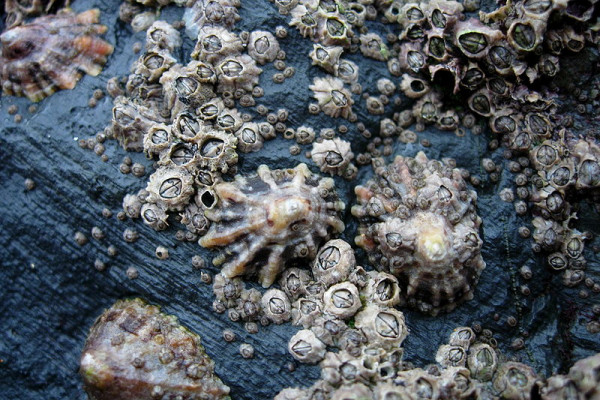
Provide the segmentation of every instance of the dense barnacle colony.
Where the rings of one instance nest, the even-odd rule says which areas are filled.
[[[399,278],[404,300],[411,306],[434,315],[441,311],[451,311],[461,302],[472,298],[475,286],[485,265],[480,253],[482,243],[478,231],[482,220],[476,213],[476,193],[468,189],[458,169],[454,169],[436,160],[430,160],[421,152],[414,158],[397,157],[391,165],[383,166],[380,160],[374,160],[376,176],[364,185],[355,188],[358,204],[352,207],[352,214],[360,220],[359,233],[355,240],[358,245],[367,251],[370,262],[379,270],[388,271]]]
[[[140,299],[118,301],[101,315],[92,327],[83,350],[80,362],[80,372],[83,378],[85,391],[93,399],[129,400],[135,398],[228,399],[229,389],[214,373],[214,363],[205,353],[200,337],[179,324],[176,317],[161,313],[159,307],[147,304]]]
[[[6,95],[26,96],[32,101],[37,102],[61,89],[73,89],[84,73],[95,76],[100,73],[109,56],[113,51],[113,46],[101,39],[100,35],[106,32],[106,26],[99,24],[100,10],[95,9],[76,14],[66,9],[57,14],[40,17],[26,24],[14,27],[3,32],[0,36],[1,49],[0,62],[0,82],[2,86],[2,92]]]
[[[229,278],[257,271],[259,283],[268,288],[283,269],[285,260],[297,258],[314,258],[321,242],[333,235],[340,233],[344,230],[344,225],[338,215],[344,208],[344,204],[337,199],[333,181],[329,178],[322,178],[312,173],[305,164],[301,164],[292,169],[284,170],[271,170],[265,165],[260,166],[256,175],[246,176],[237,176],[233,182],[224,182],[213,186],[217,201],[215,207],[205,212],[206,217],[211,221],[211,227],[199,242],[205,248],[224,248],[223,252],[213,260],[214,264],[222,267],[222,274]]]

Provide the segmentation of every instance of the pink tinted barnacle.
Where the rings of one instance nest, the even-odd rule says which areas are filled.
[[[323,240],[344,230],[344,225],[338,215],[345,205],[338,200],[331,180],[313,175],[303,163],[293,169],[283,170],[271,170],[266,166],[259,167],[257,174],[245,177],[237,176],[233,182],[221,183],[214,186],[214,190],[218,199],[217,205],[205,214],[212,223],[210,230],[199,242],[203,247],[213,248],[217,247],[226,248],[224,252],[212,261],[217,265],[222,265],[222,273],[229,278],[258,270],[259,281],[265,288],[272,284],[283,267],[285,260],[296,258],[315,258],[318,244]]]

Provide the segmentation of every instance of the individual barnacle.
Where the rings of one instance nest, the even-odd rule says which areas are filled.
[[[408,389],[403,386],[394,384],[390,381],[380,381],[374,386],[373,391],[374,399],[401,399],[406,398],[410,399],[411,395],[408,391]]]
[[[359,233],[354,242],[367,251],[369,260],[381,270],[388,271],[399,278],[403,297],[409,305],[427,313],[436,314],[441,310],[450,311],[460,302],[472,298],[474,287],[485,265],[480,254],[482,242],[478,234],[481,219],[475,214],[476,193],[466,190],[466,185],[458,169],[453,169],[435,160],[428,160],[424,153],[420,153],[414,158],[397,157],[393,164],[384,167],[379,160],[374,160],[375,165],[379,164],[375,179],[355,189],[359,205],[352,206],[352,214],[360,220]]]
[[[340,57],[343,52],[343,48],[340,46],[326,46],[317,43],[313,45],[313,49],[309,55],[312,60],[312,65],[316,65],[322,68],[326,71],[330,73],[334,73],[336,67],[340,61]]]
[[[340,79],[345,83],[349,83],[351,84],[357,82],[359,74],[359,67],[353,62],[349,60],[340,59],[333,69],[334,76]]]
[[[438,118],[437,123],[437,127],[442,130],[449,130],[447,131],[455,130],[459,125],[459,118],[457,113],[453,110],[447,110],[441,114]]]
[[[321,247],[312,265],[312,271],[315,279],[328,287],[334,284],[346,281],[348,277],[356,265],[354,252],[348,243],[340,239],[335,239],[327,242]]]
[[[401,27],[406,27],[412,25],[412,24],[421,25],[425,22],[426,18],[426,13],[420,4],[416,3],[409,2],[409,3],[404,4],[397,14],[395,21],[389,21],[392,22],[398,22]]]
[[[150,158],[157,155],[164,150],[170,147],[172,142],[172,136],[170,127],[166,125],[162,124],[158,124],[151,127],[146,134],[143,139],[143,145],[144,153]]]
[[[589,399],[599,394],[599,378],[597,372],[600,366],[600,355],[597,354],[577,361],[570,369],[568,375],[568,376],[575,384],[580,394],[587,395]]]
[[[335,193],[332,179],[320,178],[309,171],[305,164],[301,164],[293,169],[283,170],[271,170],[265,165],[259,167],[257,174],[246,177],[238,176],[233,182],[217,184],[213,187],[219,202],[215,208],[206,212],[207,218],[213,222],[209,231],[199,242],[204,248],[225,247],[226,251],[212,261],[217,265],[223,265],[222,273],[229,278],[254,270],[259,265],[259,281],[265,288],[272,284],[281,270],[285,260],[300,258],[314,258],[320,241],[344,230],[344,226],[338,216],[339,211],[343,210],[344,206]],[[266,258],[266,264],[259,263]]]
[[[275,0],[274,2],[278,9],[279,13],[283,15],[287,15],[290,11],[291,10],[295,8],[298,3],[298,0]]]
[[[98,37],[106,32],[106,26],[98,24],[100,12],[97,8],[77,14],[67,9],[57,14],[37,18],[28,23],[8,29],[0,35],[1,50],[0,59],[0,80],[4,95],[26,96],[32,102],[37,102],[61,89],[73,89],[84,73],[96,77],[101,71],[109,56],[113,51],[113,46]]]
[[[563,44],[564,44],[565,48],[573,52],[577,52],[581,51],[584,47],[585,43],[585,39],[583,34],[577,33],[572,26],[566,25],[560,32]]]
[[[470,373],[468,369],[459,367],[449,367],[444,369],[439,380],[440,392],[445,393],[448,398],[467,399],[477,394],[477,384],[470,377]]]
[[[195,143],[197,147],[195,154],[199,166],[207,169],[210,171],[218,171],[222,173],[226,173],[238,162],[238,157],[235,150],[237,145],[237,138],[233,135],[217,130],[210,130],[203,133]]]
[[[340,79],[331,77],[321,78],[317,77],[309,87],[313,92],[314,97],[318,102],[321,109],[325,114],[335,118],[339,117],[348,118],[352,111],[352,106],[354,102],[349,91],[345,89],[343,83]]]
[[[407,97],[415,99],[423,96],[430,91],[430,85],[424,80],[420,78],[407,74],[402,74],[402,80],[400,84],[400,89]]]
[[[427,18],[431,26],[447,31],[454,27],[457,21],[461,20],[463,16],[462,12],[464,9],[463,4],[458,2],[443,0],[434,0],[429,3],[426,10]]]
[[[436,362],[445,367],[464,367],[466,363],[467,356],[466,351],[463,347],[459,346],[451,345],[443,345],[438,348],[436,356]]]
[[[395,84],[390,80],[386,78],[380,78],[377,82],[377,88],[380,93],[387,96],[391,96],[395,93],[396,88]]]
[[[372,58],[379,61],[386,61],[389,57],[389,51],[387,47],[383,41],[380,36],[374,33],[368,33],[360,36],[360,48],[361,52],[364,56]]]
[[[416,393],[421,399],[438,399],[440,396],[440,391],[437,377],[430,374],[424,370],[417,368],[399,372],[397,377],[394,380],[395,383],[405,387],[408,393]]]
[[[230,279],[225,277],[220,273],[215,275],[213,285],[213,290],[216,300],[222,303],[227,308],[235,307],[239,298],[244,290],[244,285],[240,278],[234,278]]]
[[[375,371],[369,367],[369,363],[359,358],[360,352],[357,356],[346,351],[341,351],[337,353],[328,352],[320,365],[321,369],[321,377],[331,385],[338,386],[340,383],[349,384],[357,382],[363,382],[368,383],[370,379],[375,375]]]
[[[220,129],[227,132],[234,132],[241,128],[243,121],[241,116],[238,110],[234,108],[224,108],[219,114],[216,118],[215,122],[215,126]]]
[[[265,64],[265,63],[274,61],[279,51],[279,44],[275,37],[270,32],[262,31],[253,31],[250,35],[247,48],[248,54],[261,65]]]
[[[216,68],[218,79],[217,91],[221,93],[228,90],[233,91],[238,89],[242,89],[248,92],[252,91],[253,87],[257,85],[259,81],[259,76],[263,71],[257,66],[255,62],[249,55],[245,55],[228,56],[219,63]]]
[[[458,22],[455,27],[455,43],[464,54],[468,57],[478,59],[485,57],[487,54],[486,50],[503,37],[502,32],[484,25],[478,21],[473,19]]]
[[[324,343],[318,339],[312,331],[307,329],[304,329],[297,332],[290,340],[288,344],[288,352],[296,359],[304,363],[315,364],[321,361],[325,356],[326,351]]]
[[[278,289],[270,289],[263,294],[261,301],[261,307],[264,314],[269,320],[277,324],[289,321],[291,317],[291,303],[286,293]]]
[[[323,316],[317,317],[310,328],[322,342],[329,346],[334,346],[338,341],[343,333],[347,328],[346,322],[332,315],[323,314]]]
[[[347,48],[350,44],[350,39],[353,35],[351,28],[343,18],[335,14],[323,13],[321,10],[318,14],[316,33],[319,42],[320,42],[327,46],[338,45]]]
[[[427,65],[426,58],[423,52],[421,45],[417,43],[409,42],[403,42],[398,57],[400,67],[402,71],[411,71],[417,73],[424,69]]]
[[[333,140],[325,140],[314,143],[310,154],[312,159],[322,172],[325,172],[330,174],[343,176],[350,163],[354,157],[350,147],[350,143],[344,140],[335,137]]]
[[[176,63],[176,59],[169,54],[163,51],[155,52],[151,52],[149,51],[142,55],[136,64],[134,72],[135,74],[139,74],[147,78],[149,82],[153,83],[158,81],[164,72],[168,70],[173,65]]]
[[[459,346],[466,350],[468,350],[471,344],[475,339],[475,334],[471,328],[467,327],[459,327],[454,329],[450,336],[449,340],[449,344],[455,346]]]
[[[316,13],[312,10],[308,9],[305,5],[299,4],[291,10],[291,19],[289,23],[290,26],[295,26],[303,37],[307,37],[308,36],[311,40],[315,38],[317,33],[317,17]]]
[[[544,250],[551,251],[558,248],[561,243],[564,231],[563,227],[555,221],[543,219],[542,217],[537,216],[533,219],[532,223],[535,228],[533,235],[534,241],[541,246]]]
[[[181,219],[181,223],[185,225],[189,232],[199,235],[204,235],[210,226],[210,221],[204,216],[204,210],[211,208],[213,204],[207,202],[215,199],[210,189],[205,189],[198,192],[193,201],[188,204],[180,215]]]
[[[258,124],[252,122],[248,122],[242,124],[240,128],[235,132],[235,136],[236,136],[238,140],[237,145],[237,149],[245,153],[250,152],[256,151],[262,148],[264,139],[260,133],[259,129]]]
[[[142,206],[140,213],[142,219],[144,223],[148,225],[157,231],[164,230],[169,226],[167,221],[168,217],[163,207],[161,207],[155,204],[149,204],[147,203]]]
[[[468,102],[470,109],[475,112],[482,116],[490,117],[494,113],[495,109],[494,105],[492,101],[492,96],[487,89],[481,89],[474,93],[469,97]]]
[[[507,399],[518,399],[529,400],[533,391],[538,378],[534,370],[530,367],[524,364],[516,362],[505,362],[499,366],[494,378],[493,385],[495,389],[499,392],[501,397]]]
[[[367,110],[370,114],[375,115],[381,115],[385,112],[385,107],[383,103],[380,98],[371,96],[366,99],[366,102]]]
[[[383,272],[369,271],[369,277],[367,285],[362,291],[369,302],[380,306],[381,307],[393,307],[401,303],[400,294],[400,289],[397,278],[394,276]]]
[[[193,143],[197,142],[205,132],[205,127],[192,113],[182,112],[175,116],[171,129],[172,134],[178,139],[184,142]]]
[[[498,361],[495,350],[487,344],[483,343],[478,343],[471,346],[468,354],[467,365],[473,377],[474,378],[481,381],[487,381],[491,380],[497,368]]]
[[[282,274],[279,282],[280,286],[285,293],[289,296],[291,300],[296,300],[300,296],[306,294],[306,287],[310,281],[311,278],[306,270],[296,268],[292,267],[293,268],[287,268]]]
[[[216,400],[228,398],[229,390],[214,373],[214,363],[206,354],[200,342],[200,337],[179,324],[176,317],[161,313],[159,307],[146,304],[140,299],[118,301],[101,315],[92,326],[82,353],[80,364],[80,373],[83,378],[85,391],[92,398],[100,400],[110,399],[117,400],[163,397],[168,398],[199,398]]]
[[[353,316],[362,305],[359,296],[359,292],[355,285],[349,282],[343,282],[331,286],[325,293],[323,297],[324,312],[335,316],[341,319],[347,319]]]
[[[385,349],[392,349],[400,347],[408,333],[403,314],[399,311],[392,308],[383,310],[379,307],[375,305],[368,305],[355,316],[355,326],[363,331],[370,345],[375,346],[379,346]]]
[[[258,319],[261,312],[261,299],[262,297],[261,292],[253,288],[251,289],[242,291],[240,297],[237,299],[236,310],[239,314],[241,319],[245,321],[253,321]]]
[[[238,0],[200,0],[192,3],[191,7],[186,8],[183,18],[188,36],[194,39],[198,37],[199,31],[202,27],[213,25],[220,25],[230,30],[240,18],[237,9],[240,5]]]
[[[521,20],[517,19],[512,23],[507,32],[507,39],[510,45],[515,49],[522,52],[529,52],[539,45],[543,39],[543,34],[545,31],[546,24],[542,21],[535,19],[531,19]]]
[[[418,100],[413,107],[413,113],[417,121],[422,123],[431,124],[437,122],[441,108],[442,104],[440,100],[439,95],[435,92],[429,92]]]
[[[174,52],[176,48],[180,47],[182,45],[182,41],[178,30],[177,30],[170,24],[164,21],[160,20],[153,23],[151,27],[146,32],[146,50],[158,52],[163,51],[170,53]]]
[[[298,326],[302,326],[307,329],[314,325],[316,319],[322,315],[322,302],[314,300],[305,298],[301,298],[292,304],[292,324]]]
[[[139,199],[137,195],[127,194],[123,199],[123,209],[128,217],[133,219],[139,217],[140,215],[142,204],[141,200]]]
[[[212,86],[204,82],[204,79],[199,76],[199,70],[203,64],[194,60],[185,66],[177,65],[172,66],[167,72],[163,73],[159,81],[163,87],[165,106],[173,117],[178,114],[184,111],[191,111],[215,97]]]
[[[294,134],[295,139],[298,144],[309,144],[313,142],[315,138],[315,133],[313,128],[305,126],[299,126],[301,127],[297,128]]]
[[[148,183],[146,189],[149,193],[148,202],[163,206],[168,210],[180,210],[188,203],[189,199],[194,192],[193,183],[193,178],[190,173],[184,169],[175,167],[167,167],[158,169],[151,175]]]
[[[223,58],[240,53],[243,49],[243,45],[241,39],[234,33],[220,26],[206,26],[201,28],[198,34],[196,45],[191,55],[192,58],[215,65]]]

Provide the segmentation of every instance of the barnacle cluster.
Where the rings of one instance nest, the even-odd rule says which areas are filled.
[[[5,17],[6,26],[10,28],[21,24],[25,18],[54,12],[63,7],[68,7],[70,3],[70,0],[30,0],[26,1],[16,0],[4,0],[3,9],[6,13],[6,19]]]
[[[229,390],[214,373],[214,362],[206,355],[199,336],[179,324],[176,317],[162,313],[158,307],[150,305],[140,299],[118,300],[98,318],[90,331],[81,356],[80,369],[86,392],[93,399],[129,400],[135,398],[176,398],[217,400],[228,398]]]
[[[12,28],[5,31],[0,35],[1,50],[0,59],[0,82],[2,86],[2,92],[6,95],[26,96],[32,101],[37,102],[61,89],[73,89],[84,73],[95,76],[100,73],[109,55],[114,51],[112,46],[99,37],[108,29],[99,23],[100,10],[94,9],[77,14],[66,8],[55,15],[42,16],[22,25],[15,20]],[[7,12],[11,12],[9,7],[15,7],[14,11],[29,14],[17,6],[21,3],[12,1],[7,3]],[[33,14],[41,11],[42,3],[37,0],[30,4]]]
[[[421,151],[414,159],[397,156],[392,164],[385,165],[382,159],[372,160],[376,176],[365,185],[355,187],[358,204],[352,207],[352,214],[360,220],[359,234],[354,241],[368,252],[369,261],[380,270],[389,272],[398,277],[402,289],[401,298],[411,306],[435,315],[440,311],[450,311],[461,302],[472,298],[474,288],[485,265],[480,253],[482,243],[478,233],[481,219],[476,213],[476,193],[468,189],[458,169],[436,160],[430,160]]]

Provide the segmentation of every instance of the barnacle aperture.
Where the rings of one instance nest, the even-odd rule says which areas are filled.
[[[229,279],[258,269],[259,282],[265,287],[269,287],[283,268],[285,261],[296,258],[314,259],[320,244],[331,236],[345,230],[339,214],[344,208],[344,203],[338,199],[332,179],[312,174],[305,164],[300,164],[293,169],[271,170],[264,164],[259,167],[256,175],[245,177],[239,176],[232,182],[222,182],[213,187],[219,202],[214,208],[205,212],[206,217],[212,222],[210,229],[199,241],[200,245],[208,248],[221,247],[225,250],[213,260],[215,265],[222,265],[222,274]]]
[[[480,254],[482,242],[477,233],[482,220],[475,213],[476,192],[468,190],[459,170],[450,167],[437,160],[430,160],[421,152],[414,158],[398,156],[392,164],[384,167],[381,159],[376,159],[376,176],[364,186],[358,186],[355,190],[359,204],[352,207],[352,214],[360,219],[359,234],[355,240],[358,245],[366,250],[370,261],[380,270],[389,271],[398,277],[405,301],[413,307],[434,315],[441,311],[451,311],[462,301],[472,298],[474,288],[485,265]]]
[[[68,11],[62,11],[57,14],[37,18],[29,23],[9,29],[0,35],[0,41],[2,45],[0,60],[0,77],[3,93],[9,95],[25,96],[36,103],[60,89],[73,89],[84,73],[95,76],[100,73],[109,56],[113,51],[113,46],[98,37],[106,32],[106,26],[98,24],[100,12],[98,9],[92,9],[78,14]]]
[[[98,318],[91,329],[82,353],[80,364],[80,372],[83,378],[85,390],[92,400],[120,400],[162,398],[178,398],[214,400],[228,398],[229,389],[214,373],[214,363],[205,353],[200,337],[179,324],[176,317],[161,313],[159,307],[147,304],[141,299],[118,300]]]

